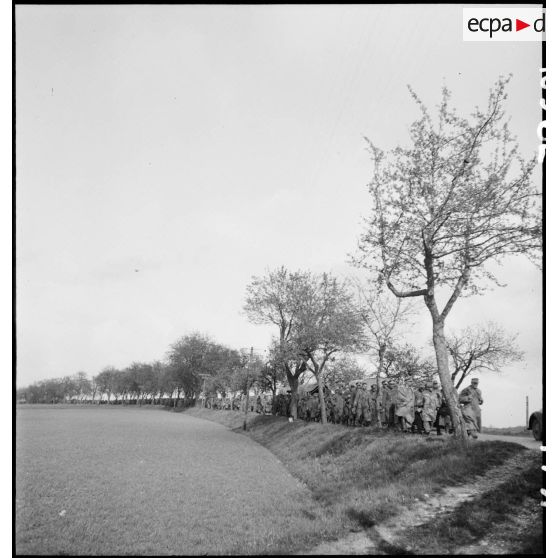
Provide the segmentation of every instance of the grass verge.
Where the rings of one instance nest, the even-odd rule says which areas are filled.
[[[292,474],[308,486],[317,504],[326,508],[345,530],[370,527],[397,513],[400,506],[407,507],[416,501],[440,492],[445,487],[466,483],[491,468],[499,465],[517,453],[530,450],[512,442],[494,441],[477,442],[465,447],[449,437],[421,437],[364,428],[349,428],[339,425],[298,422],[289,423],[285,418],[250,414],[246,433],[274,453],[286,466]],[[187,410],[188,414],[220,423],[242,433],[243,414],[229,411],[214,411],[196,408]],[[509,500],[510,510],[519,507],[519,496]],[[518,485],[522,495],[528,486]]]

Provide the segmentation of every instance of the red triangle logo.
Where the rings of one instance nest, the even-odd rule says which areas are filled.
[[[526,28],[530,26],[530,24],[526,23],[519,19],[516,19],[516,31],[519,31]]]

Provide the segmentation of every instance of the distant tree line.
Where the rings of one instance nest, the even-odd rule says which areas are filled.
[[[281,267],[251,280],[247,287],[244,311],[251,322],[273,324],[277,329],[269,348],[263,356],[248,349],[232,349],[199,332],[188,334],[171,344],[164,360],[148,363],[134,362],[124,369],[107,366],[91,379],[83,371],[71,376],[39,381],[17,391],[17,401],[28,403],[89,403],[119,405],[161,404],[176,407],[190,406],[207,397],[217,396],[224,398],[232,394],[268,393],[274,402],[279,390],[290,389],[291,416],[297,418],[299,386],[313,379],[317,385],[323,422],[326,422],[324,389],[328,384],[343,383],[374,376],[379,387],[382,379],[396,379],[402,376],[418,384],[433,378],[437,372],[435,361],[422,350],[404,340],[414,311],[391,296],[376,282],[361,283],[356,280],[340,280],[330,275],[298,271],[293,273]],[[452,380],[457,388],[470,373],[483,369],[498,372],[505,364],[522,358],[522,353],[515,346],[515,338],[494,323],[469,328],[448,337],[448,350],[453,358]]]

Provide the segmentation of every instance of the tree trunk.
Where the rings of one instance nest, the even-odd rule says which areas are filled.
[[[290,414],[293,418],[293,420],[297,420],[298,391],[299,384],[298,380],[298,376],[294,376],[287,372],[287,377],[291,391],[290,410]]]
[[[438,370],[443,394],[446,400],[454,427],[454,435],[463,440],[467,440],[468,436],[463,422],[456,389],[454,388],[449,369],[448,353],[444,330],[444,321],[432,315],[433,321],[433,342],[435,351]]]
[[[327,424],[327,417],[325,401],[322,382],[322,376],[321,372],[317,372],[319,373],[315,374],[317,380],[319,399],[321,416],[321,420],[322,424]]]

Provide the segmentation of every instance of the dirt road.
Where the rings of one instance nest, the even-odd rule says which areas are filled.
[[[479,441],[494,441],[496,440],[520,444],[530,449],[539,450],[543,442],[536,441],[533,437],[513,436],[505,435],[501,435],[483,434],[482,432],[479,436]]]

